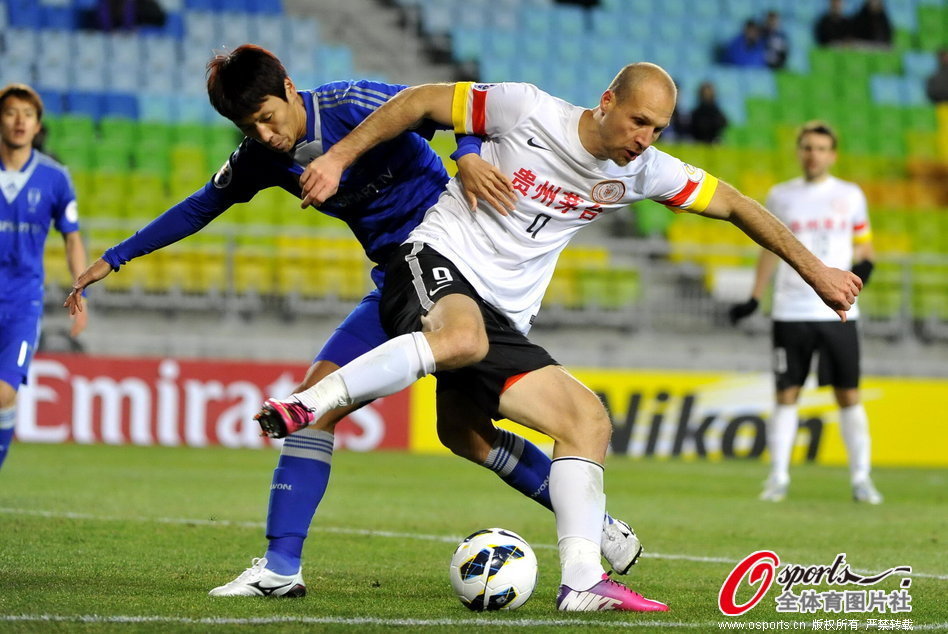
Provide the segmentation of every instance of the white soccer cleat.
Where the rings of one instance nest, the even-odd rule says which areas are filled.
[[[786,498],[789,486],[789,481],[777,481],[772,479],[768,479],[765,484],[764,488],[759,497],[760,501],[775,502],[781,502]]]
[[[874,486],[870,478],[852,485],[853,500],[856,502],[866,503],[874,505],[883,503],[883,497]]]
[[[641,544],[634,531],[628,524],[623,521],[613,518],[610,524],[608,519],[604,522],[601,540],[601,550],[603,555],[617,574],[623,575],[627,574],[631,566],[635,564],[643,549]]]
[[[234,580],[224,585],[215,588],[208,592],[210,596],[221,597],[225,596],[276,597],[296,598],[305,596],[306,590],[300,569],[295,575],[280,575],[266,568],[267,558],[253,558],[251,567],[247,569]]]

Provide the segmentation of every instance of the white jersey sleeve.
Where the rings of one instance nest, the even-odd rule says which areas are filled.
[[[872,237],[868,214],[868,207],[866,198],[862,189],[855,185],[852,192],[853,216],[852,222],[853,226],[853,241],[857,244],[869,242]]]
[[[455,85],[452,114],[455,133],[494,137],[503,135],[514,128],[529,115],[539,102],[540,91],[533,85],[520,83],[476,84],[472,82],[460,82]]]
[[[701,169],[686,163],[677,158],[656,149],[647,169],[641,175],[643,190],[647,197],[667,206],[677,213],[684,211],[705,211],[718,186],[718,179]]]

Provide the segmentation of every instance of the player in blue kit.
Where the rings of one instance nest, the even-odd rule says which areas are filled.
[[[51,222],[64,238],[67,263],[74,278],[86,265],[86,255],[79,231],[76,198],[67,170],[52,158],[34,149],[32,144],[42,128],[43,103],[37,93],[25,84],[10,84],[0,91],[0,214],[0,383],[0,467],[4,461],[14,434],[16,397],[19,386],[25,382],[39,336],[43,302],[43,250]],[[76,336],[86,327],[87,313],[74,314],[71,335]],[[76,296],[75,302],[81,306],[83,299]]]
[[[336,143],[404,86],[362,80],[333,82],[309,91],[297,91],[278,59],[258,46],[246,45],[209,62],[208,91],[213,106],[248,136],[216,175],[201,190],[165,212],[133,236],[111,248],[79,278],[65,305],[75,311],[79,291],[131,260],[196,233],[233,204],[249,200],[259,190],[276,185],[301,198],[299,178],[307,164]],[[338,194],[321,205],[319,211],[345,220],[376,266],[371,275],[377,287],[384,283],[384,264],[439,197],[449,179],[440,159],[426,141],[440,126],[428,121],[420,128],[400,135],[365,155],[345,172]],[[314,514],[328,484],[336,422],[365,403],[328,412],[316,424],[286,439],[273,477],[266,531],[269,542],[267,553],[233,581],[210,591],[213,596],[304,596],[305,588],[301,572],[301,550]],[[539,448],[515,434],[495,428],[489,418],[475,415],[470,407],[455,406],[449,422],[438,422],[443,442],[457,454],[490,468],[510,485],[550,508],[547,480],[551,461]],[[380,324],[377,288],[343,321],[317,355],[301,386],[307,387],[389,339]],[[510,185],[495,169],[479,158],[480,138],[462,137],[454,157],[470,204],[478,197],[502,210]],[[611,546],[613,568],[625,573],[642,549],[628,524],[606,517],[603,539]]]
[[[0,91],[0,254],[0,467],[5,460],[14,433],[16,396],[20,385],[26,382],[28,371],[39,337],[44,291],[43,251],[51,222],[64,237],[67,262],[73,278],[86,266],[86,256],[79,231],[76,197],[67,170],[50,157],[34,149],[32,145],[42,126],[43,103],[37,93],[25,84],[10,84]],[[77,336],[86,326],[86,312],[75,314],[71,334]]]

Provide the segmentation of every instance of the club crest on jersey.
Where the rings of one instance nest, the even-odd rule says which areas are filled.
[[[608,180],[597,183],[592,189],[591,196],[594,201],[601,204],[608,204],[615,203],[621,200],[625,194],[626,188],[623,182],[616,180]]]
[[[30,188],[27,193],[28,211],[30,213],[35,213],[36,209],[39,204],[41,200],[42,196],[41,190],[37,188]]]
[[[230,163],[230,159],[228,159],[218,171],[213,178],[212,182],[216,188],[221,189],[226,188],[231,183],[233,172]]]
[[[690,181],[698,183],[703,179],[704,171],[689,164],[683,163],[682,165],[687,177]]]
[[[494,86],[496,85],[494,84],[489,84],[482,83],[478,84],[474,84],[472,87],[473,90],[485,91],[488,90]]]

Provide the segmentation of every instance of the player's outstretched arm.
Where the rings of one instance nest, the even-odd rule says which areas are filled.
[[[811,285],[824,302],[836,311],[842,321],[846,321],[846,314],[862,287],[862,281],[852,272],[828,267],[802,245],[782,222],[758,203],[744,195],[728,184],[721,182],[703,215],[728,220],[763,247],[774,253],[793,267],[807,283]]]
[[[334,145],[323,155],[312,161],[303,172],[300,179],[302,194],[301,208],[305,208],[311,205],[319,206],[337,192],[343,171],[364,153],[380,143],[393,138],[399,134],[416,126],[423,119],[430,119],[443,125],[452,125],[452,111],[454,84],[425,84],[405,89],[394,96],[369,116],[345,137]]]
[[[65,252],[67,264],[74,281],[80,276],[80,272],[86,265],[86,251],[78,230],[64,234]],[[75,338],[86,328],[88,320],[88,312],[82,310],[83,299],[80,292],[78,299],[79,310],[72,314],[72,323],[70,335]]]
[[[111,266],[104,259],[99,258],[75,279],[72,290],[67,297],[64,303],[64,307],[68,308],[70,315],[75,315],[83,311],[83,304],[82,293],[85,288],[94,283],[103,279],[112,272]]]

